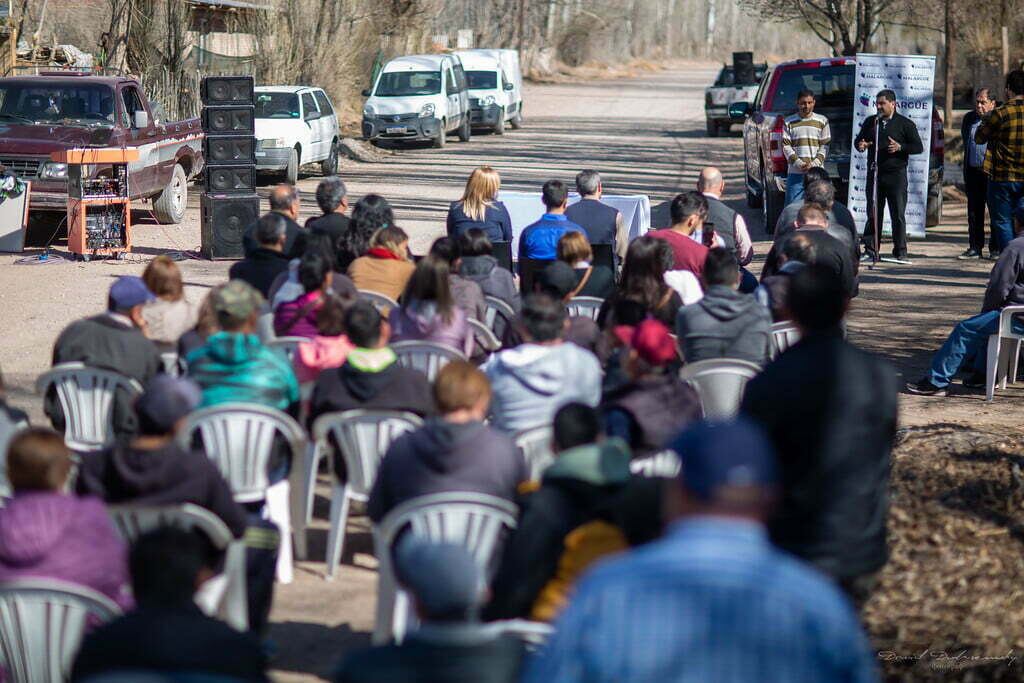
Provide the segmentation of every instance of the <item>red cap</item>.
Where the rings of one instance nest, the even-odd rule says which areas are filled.
[[[641,359],[653,366],[659,367],[667,364],[677,357],[676,343],[669,330],[663,323],[649,317],[636,326],[618,326],[614,327],[614,333],[623,343],[636,352]]]

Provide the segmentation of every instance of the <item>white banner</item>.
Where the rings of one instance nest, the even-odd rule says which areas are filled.
[[[881,89],[891,89],[896,93],[897,112],[907,117],[916,124],[923,144],[923,153],[910,156],[908,168],[908,197],[905,215],[907,235],[924,238],[927,207],[927,196],[932,127],[932,117],[935,56],[857,54],[852,138],[856,138],[866,118],[876,113],[875,98]],[[859,232],[863,233],[867,220],[867,197],[871,190],[867,185],[867,154],[871,153],[871,148],[862,153],[852,146],[851,153],[848,206],[854,216]],[[890,234],[891,220],[887,210],[883,224],[883,234]]]

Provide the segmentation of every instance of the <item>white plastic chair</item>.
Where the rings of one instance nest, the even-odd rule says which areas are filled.
[[[400,365],[414,369],[424,373],[430,382],[434,381],[440,370],[452,360],[466,360],[465,356],[460,351],[442,344],[423,341],[400,341],[389,345],[397,357],[397,361]]]
[[[554,626],[548,623],[521,619],[497,620],[486,624],[482,627],[496,636],[505,635],[514,637],[522,641],[528,650],[533,651],[538,649],[554,634]]]
[[[566,305],[567,314],[571,317],[584,317],[596,321],[600,310],[605,300],[596,297],[584,296],[579,296],[571,298]]]
[[[477,347],[478,348],[489,354],[500,350],[502,346],[501,342],[492,330],[483,323],[473,318],[469,318],[468,323],[474,335],[474,340]]]
[[[329,530],[326,557],[326,579],[333,579],[342,555],[350,504],[352,500],[367,502],[381,461],[392,442],[402,434],[415,430],[423,424],[423,420],[413,413],[398,411],[351,410],[321,415],[313,424],[312,433],[321,453],[330,452],[332,439],[338,450],[336,454],[345,463],[346,479],[343,483],[337,477],[333,462],[331,468],[332,487]],[[316,465],[306,471],[307,509],[311,508],[316,475]]]
[[[772,358],[776,357],[800,340],[801,336],[799,330],[796,325],[789,321],[783,321],[772,324],[770,329],[772,342]]]
[[[160,353],[164,373],[173,377],[179,377],[182,373],[182,367],[183,359],[180,358],[178,353],[174,351],[169,351]]]
[[[70,449],[82,451],[97,450],[109,444],[114,439],[112,421],[115,396],[119,389],[127,392],[129,400],[142,393],[143,387],[135,380],[112,371],[89,367],[80,362],[58,364],[37,379],[36,388],[38,393],[45,395],[51,385],[55,387],[65,418],[65,442]]]
[[[729,419],[737,413],[747,382],[760,372],[760,367],[756,364],[741,360],[724,358],[700,361],[684,365],[680,372],[681,378],[691,384],[698,393],[701,399],[705,419]]]
[[[681,471],[681,463],[677,452],[667,449],[646,457],[633,459],[630,463],[630,469],[633,474],[649,478],[675,478]]]
[[[508,303],[501,299],[491,296],[485,296],[486,311],[485,318],[485,323],[496,335],[504,331],[505,327],[515,319],[515,311]]]
[[[278,581],[288,584],[292,579],[292,535],[296,543],[295,554],[305,557],[305,519],[301,493],[303,489],[301,461],[305,447],[305,433],[294,419],[282,412],[262,405],[243,403],[226,403],[197,411],[189,416],[186,427],[179,436],[182,445],[188,447],[192,442],[194,433],[198,431],[206,453],[217,465],[233,492],[235,500],[241,503],[265,502],[266,516],[279,527],[282,540],[277,567]],[[267,469],[277,432],[282,434],[291,450],[291,465],[289,478],[270,486]]]
[[[6,671],[6,680],[12,683],[62,683],[70,677],[72,664],[86,630],[92,620],[107,622],[121,613],[119,607],[107,597],[91,589],[62,581],[42,579],[20,579],[0,583],[0,668]]]
[[[549,425],[544,425],[517,432],[513,438],[514,443],[526,462],[530,475],[530,479],[536,481],[540,480],[543,472],[555,459],[552,441],[553,437],[553,428]]]
[[[225,524],[217,515],[197,505],[187,503],[179,505],[156,506],[128,505],[110,506],[108,512],[115,526],[124,540],[129,544],[143,534],[161,527],[169,526],[188,531],[194,530],[202,533],[211,543],[215,549],[224,553],[223,572],[219,575],[204,583],[196,597],[196,601],[206,614],[213,616],[219,615],[227,624],[240,631],[248,631],[248,610],[246,562],[246,551],[244,539],[235,539]]]
[[[1015,315],[1024,319],[1024,304],[1004,307],[1000,313],[998,331],[989,337],[986,361],[986,401],[993,401],[997,382],[1001,384],[1001,388],[1005,390],[1007,382],[1016,383],[1022,339],[1024,341],[1024,334],[1015,332],[1012,325]]]
[[[274,322],[274,313],[268,309],[260,314],[257,319],[256,328],[256,333],[262,342],[265,344],[276,338],[273,322]]]
[[[397,538],[404,533],[429,541],[457,543],[466,546],[480,566],[490,575],[506,531],[515,529],[519,509],[513,503],[494,496],[469,492],[450,492],[422,496],[408,501],[392,510],[374,530],[375,551],[379,562],[377,612],[373,642],[380,644],[393,637],[399,643],[413,620],[408,597],[397,585],[392,565],[392,551]]]
[[[398,302],[381,293],[368,290],[358,290],[358,297],[372,304],[382,315],[386,317],[390,310],[399,306]]]
[[[276,337],[264,343],[268,348],[277,349],[284,353],[290,362],[291,362],[299,344],[309,342],[308,338],[297,336],[285,336],[281,337]]]

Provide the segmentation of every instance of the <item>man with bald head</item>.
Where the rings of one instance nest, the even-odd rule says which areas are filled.
[[[710,166],[702,169],[698,179],[697,188],[708,200],[708,218],[705,222],[705,231],[709,223],[713,224],[715,234],[722,238],[724,247],[733,251],[740,265],[745,267],[753,258],[753,248],[748,229],[742,216],[721,201],[725,186],[724,177],[718,168]]]
[[[283,253],[289,258],[299,258],[305,250],[307,231],[296,222],[299,214],[300,199],[297,188],[287,183],[281,183],[273,188],[269,196],[270,212],[279,214],[284,217],[286,223],[284,248]],[[255,237],[256,221],[245,230],[243,237],[243,246],[246,257],[251,257],[260,246]]]

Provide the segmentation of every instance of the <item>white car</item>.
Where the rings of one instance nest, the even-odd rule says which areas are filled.
[[[436,148],[445,147],[448,133],[455,131],[463,142],[470,140],[471,128],[467,82],[460,59],[453,54],[404,56],[389,61],[378,74],[372,88],[363,91],[366,101],[364,105],[362,129],[364,139],[405,141],[430,140]]]
[[[523,106],[522,81],[518,51],[509,49],[473,49],[456,51],[462,62],[468,83],[472,126],[490,127],[498,135],[503,135],[507,123],[517,130],[522,124],[522,110]]]
[[[255,108],[256,166],[258,171],[281,171],[287,182],[294,184],[298,178],[298,170],[301,165],[320,162],[323,175],[337,174],[339,132],[338,119],[331,101],[321,88],[301,86],[260,86],[255,88]]]

